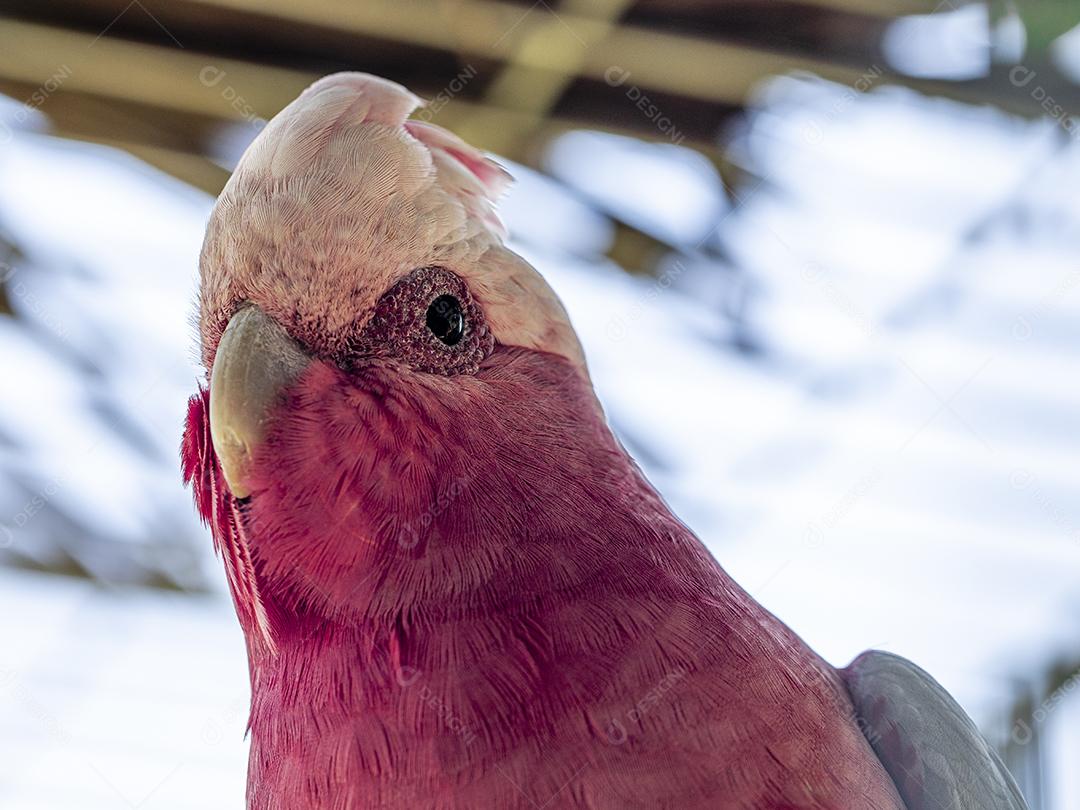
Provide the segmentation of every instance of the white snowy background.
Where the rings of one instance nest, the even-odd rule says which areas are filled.
[[[816,80],[787,76],[762,87],[755,112],[731,138],[730,154],[750,178],[730,197],[709,163],[689,150],[587,132],[570,133],[552,144],[541,173],[512,165],[519,180],[502,207],[518,249],[539,267],[563,298],[585,345],[593,376],[612,423],[670,502],[744,586],[838,666],[869,646],[897,651],[933,672],[997,742],[1027,737],[1009,713],[1020,697],[1043,703],[1035,725],[1044,808],[1080,808],[1080,691],[1073,682],[1046,698],[1044,679],[1055,663],[1080,659],[1080,194],[1080,144],[1053,121],[1026,121],[884,87],[864,95]],[[13,246],[0,267],[14,317],[0,317],[0,617],[0,807],[20,810],[241,808],[245,774],[247,665],[219,566],[180,482],[178,448],[185,403],[199,379],[192,324],[197,253],[212,200],[118,152],[21,130],[0,144],[0,235]],[[611,241],[615,216],[675,247],[656,278],[633,277],[601,257]]]

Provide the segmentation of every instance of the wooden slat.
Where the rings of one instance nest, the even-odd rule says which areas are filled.
[[[310,73],[261,65],[169,47],[124,41],[7,18],[2,23],[6,43],[0,51],[0,76],[37,87],[45,85],[53,75],[69,74],[57,83],[59,92],[72,90],[222,119],[244,120],[245,105],[260,116],[271,116],[317,77]],[[207,85],[216,76],[222,77],[215,86]]]
[[[798,0],[803,4],[846,13],[859,14],[870,16],[893,17],[905,15],[933,13],[942,7],[938,0]]]
[[[204,156],[165,147],[159,147],[140,142],[116,138],[101,138],[91,137],[82,131],[69,130],[61,128],[55,133],[60,136],[79,139],[102,145],[121,149],[150,165],[213,196],[219,194],[231,173]]]
[[[938,0],[641,0],[640,5],[663,10],[672,17],[689,16],[705,13],[721,13],[726,6],[737,6],[753,11],[758,8],[783,2],[797,12],[799,7],[821,9],[836,13],[888,18],[914,14],[928,14],[946,7]]]
[[[217,120],[245,123],[254,115],[269,119],[320,74],[252,63],[163,46],[117,40],[107,37],[95,40],[90,34],[13,20],[2,21],[10,46],[0,50],[0,78],[27,88],[17,99],[26,99],[54,75],[66,74],[39,108],[47,114],[56,106],[54,97],[77,93]],[[477,146],[488,149],[496,145],[495,133],[540,127],[547,133],[582,127],[601,128],[596,121],[550,117],[538,122],[537,114],[455,98],[438,111],[433,120],[454,130],[470,121]],[[688,140],[688,144],[715,155],[715,147],[707,142]],[[115,137],[117,133],[91,131],[84,134],[96,137]],[[629,127],[605,127],[614,132],[631,133]],[[510,153],[506,156],[520,160],[526,155]],[[66,125],[74,130],[79,124],[71,119]],[[57,58],[71,57],[58,64]]]
[[[785,70],[804,70],[838,80],[854,82],[862,72],[831,64],[828,60],[783,55],[747,46],[661,32],[639,27],[619,26],[609,34],[610,21],[563,11],[552,12],[548,3],[522,7],[490,0],[464,0],[448,3],[425,4],[395,0],[367,0],[363,3],[340,4],[319,0],[297,4],[288,0],[198,0],[197,5],[273,16],[310,25],[315,24],[483,58],[493,58],[542,71],[583,75],[603,81],[614,66],[631,70],[636,85],[728,104],[745,102],[749,89],[764,77]],[[565,49],[575,47],[575,41],[599,44],[589,48],[581,64],[566,59]],[[560,39],[565,41],[565,48],[552,45]],[[540,46],[527,47],[530,41],[541,42]]]
[[[499,139],[491,150],[503,154],[519,153],[524,150],[533,133],[556,106],[585,64],[587,51],[597,42],[607,37],[619,18],[635,0],[565,0],[559,7],[559,17],[544,15],[546,25],[530,27],[525,38],[518,40],[518,46],[508,64],[494,77],[485,94],[485,100],[495,106],[509,107],[532,114],[533,121],[516,129],[505,129],[491,134]],[[588,42],[567,26],[561,18],[562,14],[577,12],[587,8],[592,18],[602,24],[591,29],[590,34],[597,39]],[[534,52],[560,55],[561,70],[556,71],[535,69],[525,57]],[[467,140],[473,142],[483,131],[482,121],[467,120],[458,132]]]

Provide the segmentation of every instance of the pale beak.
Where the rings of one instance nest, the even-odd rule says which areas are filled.
[[[310,361],[299,345],[272,319],[254,305],[247,305],[232,317],[220,340],[213,364],[210,383],[210,429],[213,445],[230,491],[239,499],[251,495],[248,478],[253,454],[265,438],[271,411],[282,401],[285,390],[299,377]]]

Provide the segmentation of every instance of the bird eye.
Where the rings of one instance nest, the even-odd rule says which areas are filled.
[[[429,305],[426,315],[426,324],[428,328],[440,341],[449,346],[455,345],[462,339],[465,329],[465,320],[461,304],[457,298],[451,295],[442,295],[437,298]]]
[[[495,338],[486,322],[483,311],[462,279],[453,272],[438,266],[426,266],[417,269],[396,281],[379,299],[371,316],[358,335],[351,340],[348,353],[357,362],[368,362],[372,356],[386,356],[401,360],[419,372],[450,375],[475,373],[484,359],[494,350]]]

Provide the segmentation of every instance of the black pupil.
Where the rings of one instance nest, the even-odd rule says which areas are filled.
[[[435,299],[429,306],[426,316],[426,325],[437,338],[447,345],[452,346],[458,343],[464,335],[465,322],[460,302],[453,295],[444,295]]]

